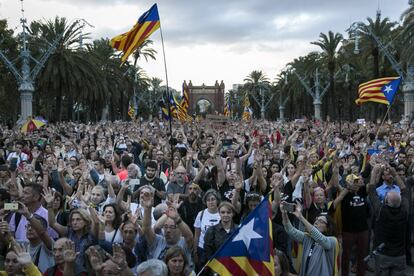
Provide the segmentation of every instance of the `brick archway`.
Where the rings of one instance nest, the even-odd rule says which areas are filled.
[[[222,114],[224,107],[224,91],[225,87],[223,81],[219,84],[217,80],[213,86],[208,86],[204,84],[200,86],[196,86],[192,84],[191,79],[188,84],[184,80],[183,87],[188,87],[189,99],[189,108],[188,113],[192,115],[196,113],[197,107],[197,103],[202,100],[207,100],[211,104],[210,113],[205,114]]]

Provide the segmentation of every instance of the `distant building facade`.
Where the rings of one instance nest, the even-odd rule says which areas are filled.
[[[192,115],[222,114],[224,107],[224,96],[225,86],[223,81],[219,84],[217,80],[213,86],[208,86],[204,84],[197,86],[193,85],[190,79],[188,85],[185,80],[182,87],[188,87],[189,97],[189,109],[188,113]]]

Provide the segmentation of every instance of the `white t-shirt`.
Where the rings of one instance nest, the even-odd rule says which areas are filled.
[[[7,160],[10,162],[12,158],[17,158],[17,161],[16,166],[18,167],[21,162],[24,161],[28,161],[28,155],[23,152],[22,152],[19,154],[15,153],[17,152],[13,152],[8,155]]]
[[[300,176],[295,186],[295,188],[292,195],[294,202],[297,199],[302,199],[303,194],[302,189],[303,191],[303,176]]]
[[[121,229],[117,229],[119,230],[114,230],[110,232],[106,232],[105,230],[105,240],[108,242],[112,243],[116,243],[120,244],[124,241],[123,240],[121,232]]]
[[[200,235],[198,245],[200,248],[204,248],[204,237],[206,232],[209,227],[216,225],[220,222],[220,216],[218,212],[213,214],[209,212],[207,208],[198,213],[194,223],[194,227],[200,229]]]

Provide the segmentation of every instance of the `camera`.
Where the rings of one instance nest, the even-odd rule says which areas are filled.
[[[19,210],[18,209],[18,203],[14,202],[12,203],[4,203],[4,210],[15,211]]]
[[[296,205],[293,203],[289,203],[285,202],[284,205],[285,210],[290,213],[294,212],[296,209]]]

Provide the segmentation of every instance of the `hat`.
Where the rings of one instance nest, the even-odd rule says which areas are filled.
[[[352,183],[356,180],[359,180],[360,178],[360,177],[354,174],[351,174],[346,177],[346,182]]]

